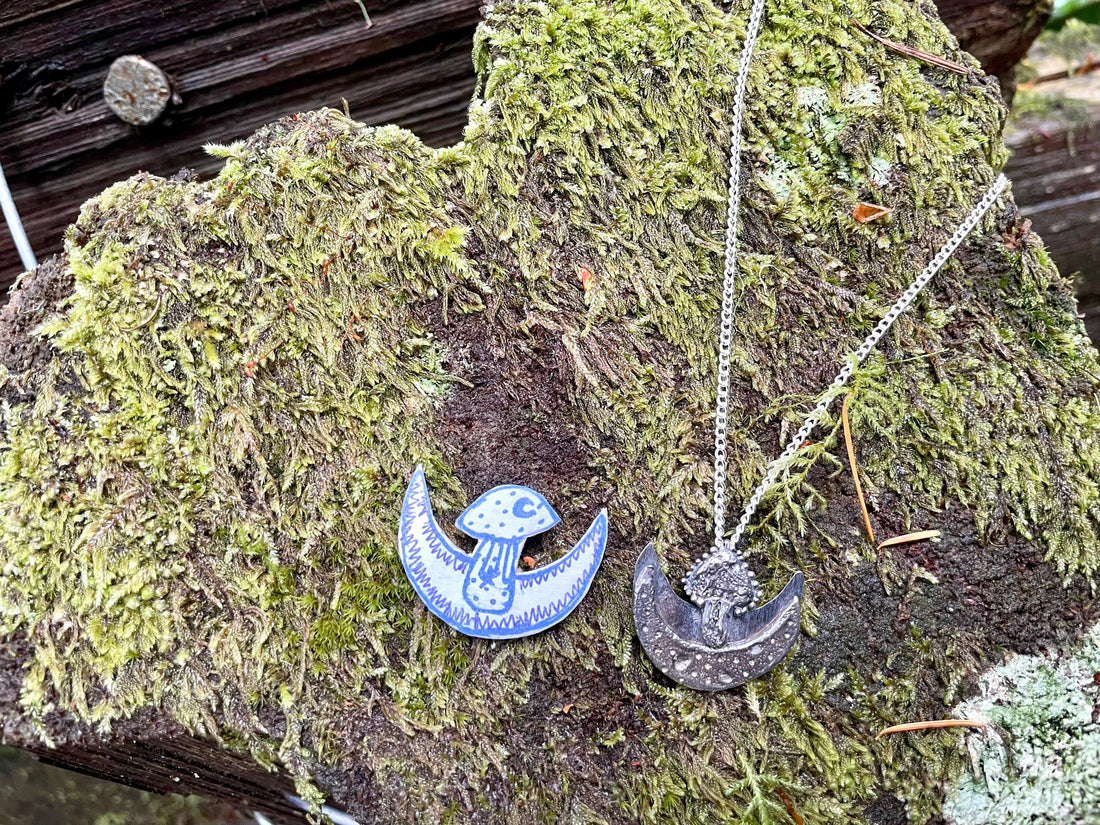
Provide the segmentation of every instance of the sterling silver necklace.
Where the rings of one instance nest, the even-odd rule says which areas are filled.
[[[724,273],[719,331],[719,351],[714,439],[713,547],[699,559],[683,581],[690,602],[678,597],[660,567],[653,542],[640,555],[634,573],[634,618],[640,641],[653,663],[670,678],[696,690],[718,690],[735,687],[770,670],[788,653],[798,636],[804,576],[798,571],[775,598],[757,609],[761,591],[737,546],[762,500],[815,427],[824,419],[831,403],[879,341],[975,227],[1009,184],[1000,174],[971,212],[855,351],[844,358],[844,365],[781,454],[770,464],[730,536],[726,536],[727,451],[731,357],[736,286],[742,128],[748,71],[763,17],[765,0],[754,0],[737,71],[731,130]]]

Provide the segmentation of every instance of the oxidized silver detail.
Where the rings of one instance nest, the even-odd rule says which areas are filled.
[[[843,366],[779,457],[771,463],[728,539],[725,534],[728,419],[731,356],[736,288],[738,215],[740,200],[741,138],[748,70],[764,12],[765,0],[754,0],[736,78],[730,145],[729,184],[716,401],[713,517],[715,543],[684,579],[685,590],[695,605],[677,597],[659,567],[652,542],[641,555],[636,565],[634,611],[638,636],[654,664],[668,676],[689,687],[708,690],[731,688],[766,672],[781,660],[797,638],[804,579],[798,572],[779,595],[761,608],[753,609],[760,596],[758,585],[736,547],[762,500],[816,426],[824,420],[830,405],[878,342],[957,249],[1009,184],[1000,174],[974,208],[856,350],[845,358]]]
[[[650,543],[637,561],[634,577],[634,616],[637,634],[646,652],[657,668],[679,683],[697,690],[722,690],[735,687],[767,672],[780,662],[793,646],[799,635],[800,607],[804,591],[804,578],[801,572],[796,573],[780,594],[760,608],[736,615],[727,610],[715,609],[711,601],[702,609],[678,597],[659,566],[654,545]],[[721,639],[715,646],[707,641],[706,636]],[[709,632],[704,625],[709,621],[716,624]]]

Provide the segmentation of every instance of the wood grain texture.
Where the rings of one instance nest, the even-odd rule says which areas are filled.
[[[201,151],[202,144],[240,139],[282,115],[348,102],[351,115],[369,124],[394,122],[412,129],[430,145],[446,145],[459,139],[474,81],[469,50],[481,0],[382,0],[368,3],[374,26],[368,29],[357,4],[351,0],[169,0],[160,4],[141,0],[5,0],[0,8],[0,157],[33,247],[40,258],[60,250],[64,228],[75,219],[81,203],[111,184],[142,170],[168,176],[185,166],[207,176],[220,166]],[[1004,84],[1049,14],[1048,0],[937,0],[942,17],[958,38]],[[183,102],[154,125],[139,129],[123,124],[105,107],[101,87],[111,60],[126,53],[142,54],[173,76]],[[10,236],[0,231],[0,288],[6,288],[21,270]]]
[[[975,56],[981,63],[986,72],[997,76],[1004,86],[1011,81],[1012,68],[1023,58],[1031,44],[1042,30],[1052,10],[1051,0],[996,0],[992,2],[974,2],[970,0],[936,0],[936,5],[942,18],[959,41],[960,46]]]
[[[74,220],[82,203],[112,183],[143,170],[166,176],[186,166],[205,176],[221,166],[202,152],[204,143],[233,141],[286,114],[347,103],[352,116],[369,124],[394,122],[411,129],[432,146],[453,143],[461,134],[474,81],[470,53],[473,28],[479,17],[479,0],[419,0],[370,4],[373,26],[368,29],[355,2],[274,0],[216,3],[179,0],[163,3],[99,0],[49,4],[36,0],[0,3],[0,158],[38,257],[59,251],[64,228]],[[108,110],[102,96],[102,83],[111,60],[125,53],[140,53],[173,76],[182,101],[154,125],[138,129],[122,123]],[[21,269],[9,235],[0,231],[0,288],[9,285]]]
[[[1013,153],[1007,171],[1013,182],[1013,189],[1024,215],[1031,220],[1064,276],[1076,275],[1079,304],[1092,340],[1100,340],[1100,106],[1092,106],[1087,113],[1071,122],[1052,121],[1034,124],[1010,137],[1007,142]]]

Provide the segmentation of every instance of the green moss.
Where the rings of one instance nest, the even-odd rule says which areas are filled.
[[[383,806],[409,821],[488,809],[517,823],[565,812],[581,821],[788,822],[788,805],[808,823],[855,821],[879,793],[905,796],[918,822],[935,814],[942,785],[962,767],[948,739],[917,749],[870,743],[874,727],[945,702],[977,664],[968,637],[943,635],[894,643],[880,669],[852,663],[852,672],[774,673],[741,691],[702,696],[656,681],[633,640],[629,581],[636,551],[653,537],[677,570],[705,544],[729,102],[743,14],[728,17],[702,0],[512,1],[493,5],[474,43],[480,82],[463,143],[435,151],[396,127],[368,129],[330,110],[286,119],[233,146],[212,148],[227,164],[214,181],[185,184],[143,176],[114,187],[87,206],[67,245],[75,292],[39,331],[58,351],[47,371],[7,379],[34,389],[35,401],[6,407],[0,455],[0,622],[34,643],[21,701],[32,718],[59,706],[100,725],[152,704],[193,730],[290,770],[305,797],[319,766],[369,765]],[[802,3],[773,1],[752,72],[745,150],[751,169],[734,358],[733,499],[750,491],[812,397],[977,199],[1004,160],[995,82],[942,74],[886,50],[843,22],[853,14],[887,36],[964,61],[929,5]],[[997,237],[990,218],[973,244],[971,272],[954,263],[857,378],[853,416],[871,496],[898,496],[908,516],[955,506],[971,511],[985,542],[1013,532],[1033,540],[1066,577],[1096,570],[1098,434],[1095,357],[1066,303],[1066,287],[1032,240]],[[504,647],[468,640],[440,626],[417,601],[395,557],[397,507],[412,466],[426,465],[438,513],[454,513],[479,490],[463,489],[448,404],[470,387],[471,349],[454,330],[470,326],[514,385],[509,404],[531,396],[530,422],[550,421],[579,445],[579,465],[544,492],[574,528],[595,504],[608,504],[618,533],[590,599],[560,630]],[[851,534],[824,517],[823,471],[839,469],[834,429],[798,455],[750,535],[749,551],[769,560],[771,593],[800,565],[823,594],[846,577]],[[851,214],[859,200],[892,206],[891,220],[860,225]],[[276,736],[259,719],[274,708],[286,721]],[[531,375],[550,361],[557,371],[540,386]],[[856,542],[853,570],[873,555]],[[569,546],[565,528],[545,549]]]

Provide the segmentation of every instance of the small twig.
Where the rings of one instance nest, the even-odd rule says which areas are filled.
[[[475,388],[475,384],[457,375],[448,376],[448,380],[449,380],[462,386],[468,389],[472,389]],[[528,557],[524,557],[524,562]]]
[[[845,397],[842,405],[841,416],[844,435],[851,470],[856,492],[869,538],[873,545],[875,538],[868,511],[862,489],[857,467],[856,459],[849,421],[848,408],[852,393],[848,393]]]
[[[155,305],[152,311],[147,318],[136,325],[131,327],[126,327],[120,328],[120,331],[125,332],[131,332],[142,328],[152,322],[159,312],[161,308],[163,296],[163,293],[158,293],[157,300]]]
[[[943,719],[901,724],[885,728],[876,736],[876,740],[888,734],[921,730],[954,727],[961,727],[982,728],[986,727],[987,723],[973,720]]]
[[[797,812],[788,796],[781,787],[776,787],[775,789],[786,809],[788,814],[796,825],[804,825],[804,818]]]
[[[1100,60],[1090,53],[1081,65],[1068,69],[1039,76],[1033,80],[1018,85],[1023,89],[1029,89],[1038,84],[1074,77],[1083,76],[1100,69]]]
[[[246,363],[244,370],[247,377],[254,378],[254,369],[258,366],[269,356],[285,344],[285,340],[276,344],[269,349],[263,354],[257,358]]]
[[[972,71],[965,66],[942,57],[895,42],[882,37],[872,32],[855,19],[850,17],[851,24],[859,30],[889,48],[902,54],[962,75],[969,75]]]
[[[352,311],[346,325],[346,331],[345,336],[357,343],[362,341],[363,337],[358,335],[352,331],[352,325],[353,321],[357,321],[360,325],[364,324],[362,320],[355,310]]]
[[[878,549],[882,549],[886,547],[925,540],[939,537],[942,533],[938,530],[923,530],[902,535],[891,538],[884,541],[878,545]]]

